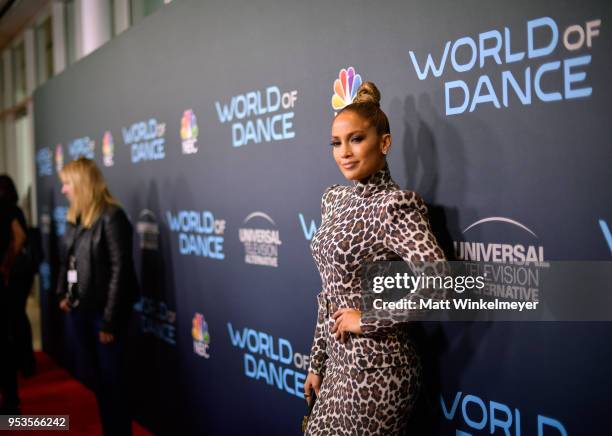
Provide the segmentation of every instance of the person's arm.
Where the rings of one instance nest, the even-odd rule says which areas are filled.
[[[382,212],[385,232],[384,245],[389,249],[397,254],[408,263],[414,275],[420,275],[426,267],[435,267],[438,274],[448,273],[445,262],[445,256],[434,235],[427,217],[427,209],[422,199],[417,193],[409,191],[395,191],[389,197]],[[407,310],[385,311],[375,309],[362,314],[360,324],[363,335],[376,334],[383,334],[390,329],[394,328],[398,322],[407,322],[423,319],[426,314],[426,310]],[[445,294],[444,290],[428,289],[422,289],[407,296],[407,300],[432,299],[441,299]]]
[[[325,291],[321,291],[317,297],[317,320],[310,355],[308,374],[304,383],[304,395],[309,405],[311,405],[313,400],[312,393],[313,389],[317,396],[318,395],[326,369],[326,363],[328,358],[327,351],[327,338],[326,325],[328,316],[327,311]],[[338,185],[333,185],[326,189],[322,197],[321,206],[322,225],[333,215],[333,205],[336,199]]]
[[[327,352],[327,339],[325,329],[325,324],[327,321],[327,317],[324,291],[317,296],[318,304],[318,311],[317,320],[313,342],[311,349],[308,372],[307,376],[304,382],[304,396],[310,406],[313,400],[313,389],[315,395],[319,395],[320,389],[326,370],[326,365],[328,357]]]
[[[8,283],[10,271],[17,257],[23,248],[26,239],[26,235],[19,221],[16,218],[12,220],[10,225],[11,229],[11,236],[9,245],[6,253],[1,263],[0,268],[6,284]]]
[[[57,281],[55,293],[56,296],[59,301],[59,308],[65,312],[69,312],[71,309],[70,303],[68,301],[67,294],[68,290],[67,285],[68,260],[70,247],[73,243],[75,228],[73,224],[67,221],[66,225],[65,232],[61,241]]]
[[[328,357],[326,349],[327,347],[327,340],[325,330],[325,324],[327,321],[327,316],[325,308],[325,297],[322,292],[318,296],[318,308],[317,321],[312,345],[310,355],[309,370],[312,374],[323,376],[325,372],[325,365]]]
[[[325,324],[327,320],[324,291],[317,296],[317,323],[315,329],[314,337],[310,355],[309,372],[318,375],[324,375],[325,369],[325,362],[328,356],[326,351],[327,345],[327,339],[325,331]],[[333,212],[333,205],[335,201],[336,189],[339,185],[332,185],[326,189],[322,196],[321,207],[321,214],[322,220],[321,225],[329,219]]]
[[[110,268],[110,275],[106,305],[104,310],[101,331],[110,334],[115,334],[118,328],[119,317],[125,313],[125,304],[130,304],[129,297],[133,290],[126,289],[126,286],[131,286],[130,280],[128,280],[130,272],[133,267],[132,262],[132,228],[125,214],[121,209],[117,209],[108,216],[104,216],[104,235],[108,248]]]
[[[17,219],[13,219],[11,223],[11,227],[13,236],[11,247],[13,259],[16,258],[23,248],[24,244],[26,240],[26,234],[22,226]]]

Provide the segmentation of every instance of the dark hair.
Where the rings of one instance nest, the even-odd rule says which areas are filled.
[[[378,135],[390,134],[390,128],[388,119],[385,113],[381,110],[380,105],[381,93],[373,82],[363,82],[360,86],[352,103],[346,106],[338,112],[338,115],[344,112],[353,112],[371,123],[376,129]]]
[[[18,194],[14,183],[10,176],[6,174],[2,174],[0,177],[0,200],[8,203],[14,205],[18,204]]]

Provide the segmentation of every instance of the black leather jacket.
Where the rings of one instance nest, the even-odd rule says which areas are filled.
[[[109,206],[96,222],[88,229],[84,229],[74,254],[76,258],[80,307],[81,310],[103,315],[102,330],[111,333],[116,333],[124,327],[130,316],[131,310],[139,291],[133,260],[133,229],[124,211],[116,206]],[[66,296],[67,288],[68,253],[76,235],[77,227],[67,222],[64,238],[58,281],[57,294],[61,297]]]

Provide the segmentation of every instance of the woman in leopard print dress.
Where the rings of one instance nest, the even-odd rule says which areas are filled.
[[[421,369],[420,359],[406,329],[406,324],[395,319],[361,315],[360,273],[364,263],[383,260],[428,261],[444,260],[444,256],[429,225],[426,207],[417,193],[401,190],[391,178],[386,160],[391,141],[388,119],[379,106],[380,94],[374,84],[366,81],[359,89],[356,99],[337,114],[332,126],[332,143],[333,155],[343,175],[354,182],[352,186],[333,185],[326,190],[322,199],[322,223],[312,240],[311,249],[322,279],[323,290],[318,296],[318,316],[310,359],[309,373],[304,385],[306,399],[310,402],[314,389],[317,399],[305,433],[311,436],[377,435],[386,436],[403,434],[420,387]]]

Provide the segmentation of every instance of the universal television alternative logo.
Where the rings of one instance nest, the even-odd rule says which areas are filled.
[[[362,79],[360,75],[356,73],[354,67],[351,66],[346,69],[340,69],[339,76],[334,82],[333,88],[334,92],[331,101],[332,108],[337,112],[353,102],[359,88],[362,83]]]
[[[145,209],[140,212],[136,228],[140,238],[140,249],[147,250],[157,251],[159,247],[159,233],[160,235],[159,226],[155,215],[151,210]]]
[[[192,109],[189,109],[184,111],[181,121],[181,125],[180,134],[182,142],[182,154],[194,154],[199,150],[196,146],[198,135],[197,119]]]
[[[209,352],[208,351],[210,343],[210,337],[208,329],[208,325],[205,320],[203,315],[196,312],[192,320],[192,333],[194,352],[199,355],[207,359],[210,358]]]
[[[494,225],[515,228],[519,231],[505,230],[504,235],[510,233],[519,239],[511,243],[506,243],[475,241],[454,241],[455,252],[457,259],[464,261],[471,273],[489,278],[484,289],[480,291],[473,291],[484,295],[517,300],[539,301],[540,287],[540,268],[549,268],[549,263],[545,260],[544,247],[531,241],[537,238],[537,234],[523,224],[507,217],[489,217],[479,220],[466,227],[463,231],[464,236],[473,229],[485,225]]]
[[[239,239],[244,244],[245,252],[245,263],[250,264],[274,267],[278,267],[278,248],[282,243],[277,229],[271,228],[259,228],[263,225],[267,227],[276,225],[272,218],[268,215],[262,212],[253,212],[244,219],[243,224],[247,224],[253,220],[259,218],[263,223],[256,226],[252,225],[239,229]]]
[[[114,165],[114,144],[113,137],[110,131],[106,131],[103,136],[102,143],[103,162],[104,166],[109,167]]]
[[[47,210],[47,205],[43,206],[46,211],[40,215],[40,230],[43,235],[50,235],[51,231],[51,226],[52,222],[51,217],[48,211]]]

